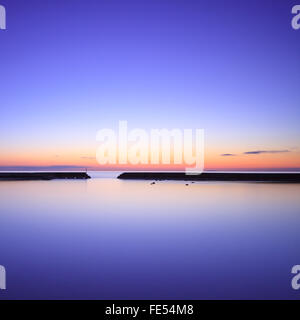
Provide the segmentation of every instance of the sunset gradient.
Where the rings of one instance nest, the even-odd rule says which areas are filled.
[[[205,129],[205,170],[300,170],[300,110],[299,106],[300,32],[291,28],[292,10],[295,0],[261,1],[231,0],[227,1],[181,0],[126,1],[118,0],[62,0],[58,1],[16,0],[0,0],[7,12],[7,30],[0,30],[0,65],[1,75],[0,98],[0,170],[86,169],[93,170],[126,170],[126,166],[99,166],[96,160],[96,152],[99,144],[96,140],[96,132],[103,128],[117,129],[119,120],[127,120],[131,129],[140,128],[146,130],[166,128],[170,130],[174,128]],[[182,168],[171,166],[149,166],[143,169],[177,170]]]

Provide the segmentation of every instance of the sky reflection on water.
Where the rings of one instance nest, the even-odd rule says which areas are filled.
[[[0,263],[7,269],[7,290],[0,292],[0,298],[83,299],[230,299],[234,298],[243,299],[253,298],[260,299],[300,299],[300,293],[291,288],[291,267],[300,263],[300,211],[300,185],[252,183],[198,183],[186,185],[181,182],[159,182],[152,186],[149,181],[121,181],[109,178],[99,179],[84,181],[46,181],[0,182]]]

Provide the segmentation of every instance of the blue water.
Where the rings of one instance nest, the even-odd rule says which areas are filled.
[[[9,182],[0,182],[0,265],[5,266],[7,273],[7,290],[0,290],[0,299],[179,299],[300,299],[300,292],[291,288],[291,267],[300,263],[300,185],[255,183],[197,183],[187,186],[181,182],[159,182],[152,186],[149,181],[120,181],[109,176],[99,178],[84,181],[69,180]]]

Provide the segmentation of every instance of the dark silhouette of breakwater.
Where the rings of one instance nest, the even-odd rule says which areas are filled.
[[[230,181],[259,182],[286,183],[300,183],[300,173],[259,173],[255,172],[251,173],[229,173],[205,172],[199,175],[187,175],[183,172],[127,172],[119,175],[117,179],[128,180],[153,180],[160,181],[164,180],[193,181]]]
[[[0,172],[0,180],[11,181],[37,180],[44,180],[65,179],[88,179],[91,177],[85,172]]]

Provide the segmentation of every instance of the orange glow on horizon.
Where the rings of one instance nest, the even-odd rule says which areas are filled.
[[[19,152],[11,151],[1,155],[0,162],[0,167],[40,167],[63,166],[71,166],[84,168],[88,168],[96,170],[143,170],[183,170],[188,166],[184,165],[176,165],[172,164],[168,165],[154,165],[150,164],[146,165],[98,165],[95,154],[91,149],[81,150],[68,149],[62,150],[45,150],[31,150]],[[291,168],[300,168],[300,152],[296,151],[283,153],[274,153],[252,154],[246,155],[239,151],[235,153],[235,156],[222,156],[214,149],[206,149],[204,166],[206,170],[223,170],[263,169],[282,168],[286,169]]]

